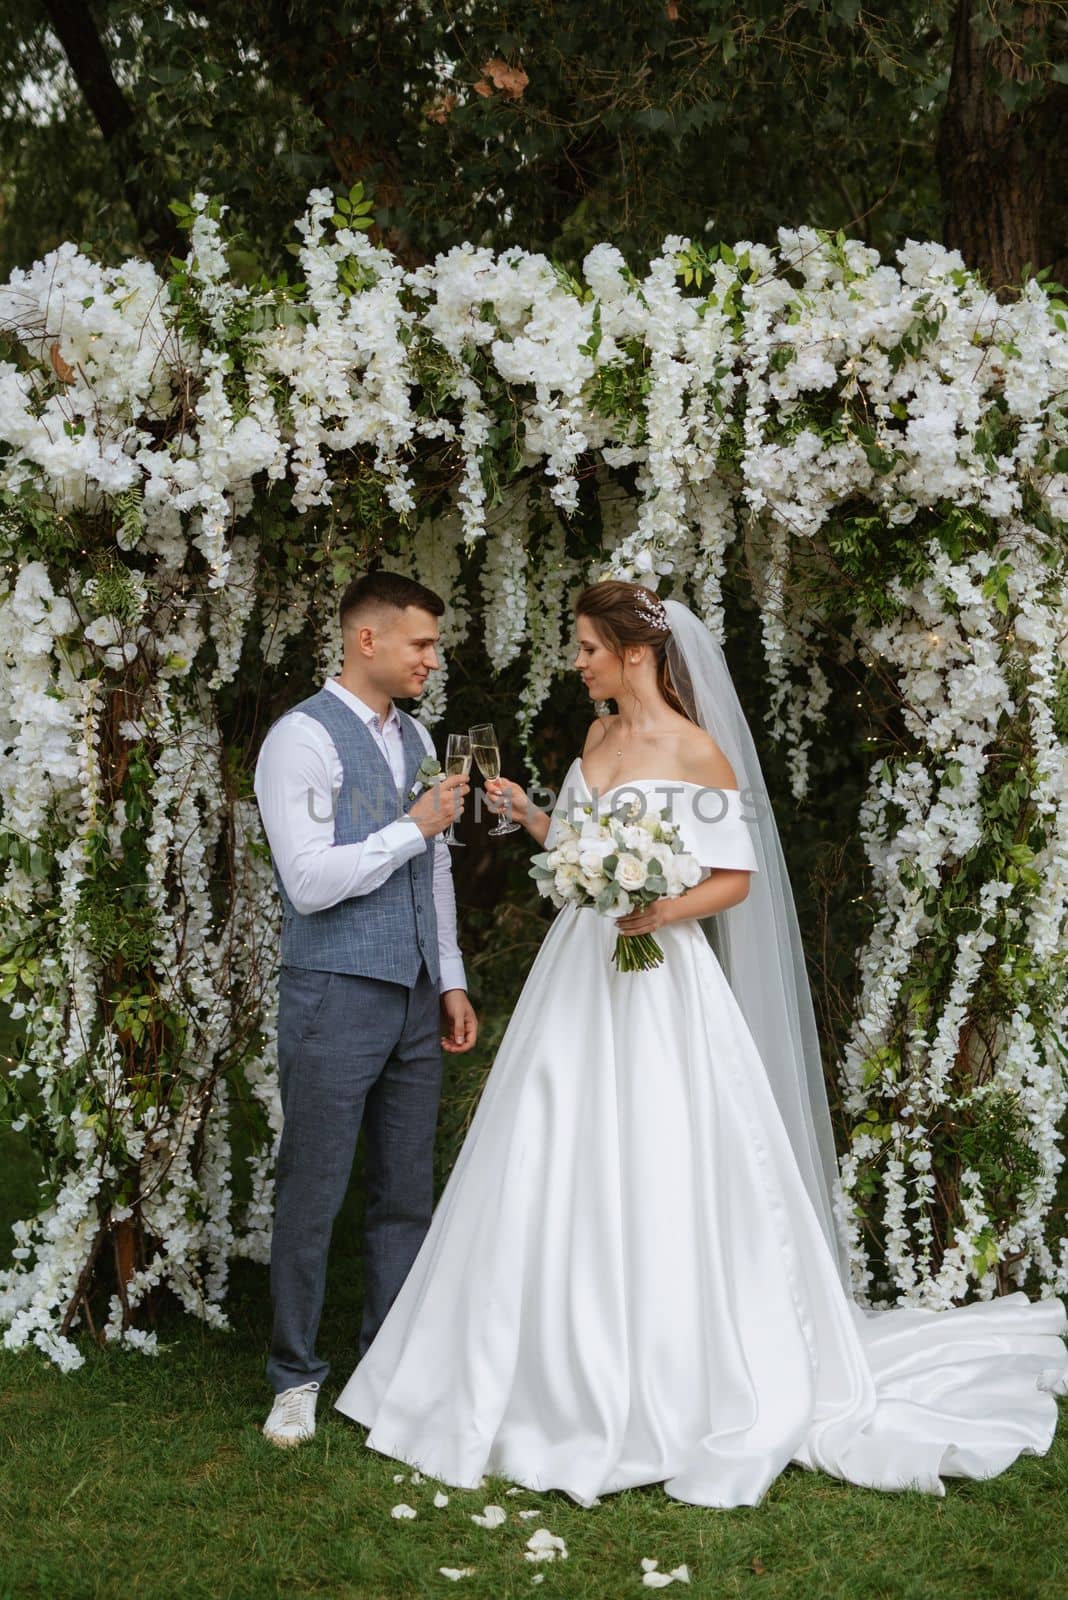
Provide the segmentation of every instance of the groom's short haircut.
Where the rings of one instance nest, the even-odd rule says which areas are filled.
[[[418,582],[403,575],[381,571],[375,571],[349,582],[339,601],[339,618],[342,629],[373,608],[386,607],[402,611],[408,607],[417,607],[439,618],[445,611],[444,601],[433,591]]]

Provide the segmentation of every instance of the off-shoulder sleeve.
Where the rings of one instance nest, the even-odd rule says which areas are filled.
[[[687,849],[703,868],[741,870],[753,872],[758,870],[752,832],[756,825],[752,812],[745,807],[738,790],[687,787],[686,791],[676,798],[673,813]]]

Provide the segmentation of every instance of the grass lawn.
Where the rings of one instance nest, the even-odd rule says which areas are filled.
[[[263,1375],[269,1306],[265,1269],[242,1264],[235,1275],[232,1333],[218,1335],[175,1313],[159,1329],[168,1350],[157,1359],[94,1349],[80,1371],[64,1377],[35,1354],[0,1353],[0,1598],[160,1597],[359,1596],[363,1600],[416,1596],[477,1596],[481,1600],[536,1594],[540,1600],[605,1600],[650,1593],[641,1583],[642,1557],[656,1558],[664,1571],[688,1563],[691,1586],[672,1585],[674,1595],[759,1597],[763,1600],[936,1600],[1027,1600],[1068,1595],[1068,1427],[1045,1459],[1026,1459],[990,1483],[951,1483],[946,1498],[877,1494],[790,1468],[759,1507],[715,1512],[674,1503],[657,1487],[621,1494],[586,1512],[560,1494],[508,1493],[496,1480],[476,1493],[449,1490],[449,1506],[434,1508],[435,1483],[411,1484],[408,1470],[365,1449],[362,1431],[332,1411],[331,1402],[351,1368],[359,1304],[359,1198],[355,1190],[337,1230],[321,1347],[335,1368],[320,1406],[321,1426],[313,1443],[290,1453],[267,1448],[257,1431],[270,1403]],[[0,1229],[32,1208],[34,1173],[16,1137],[0,1137]],[[541,1526],[566,1539],[569,1560],[535,1566],[523,1558],[527,1538]],[[508,1523],[490,1531],[469,1520],[489,1502],[507,1508]],[[402,1501],[418,1510],[414,1522],[391,1519],[391,1508]],[[439,1567],[474,1567],[474,1575],[453,1581],[439,1574]],[[0,1233],[0,1259],[7,1259],[7,1232]]]

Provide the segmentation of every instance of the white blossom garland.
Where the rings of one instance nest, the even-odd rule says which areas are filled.
[[[1068,611],[1063,580],[1068,493],[1068,340],[1064,313],[1035,281],[1001,304],[942,246],[909,242],[892,265],[856,241],[783,229],[777,249],[745,242],[712,250],[673,237],[639,279],[610,244],[594,248],[576,280],[540,256],[462,246],[409,273],[317,190],[298,224],[301,283],[260,292],[231,281],[220,207],[197,195],[189,209],[190,255],[167,283],[144,261],[102,267],[66,244],[0,288],[0,324],[17,359],[0,360],[0,706],[3,909],[0,990],[25,1033],[20,1059],[4,1076],[0,1112],[52,1150],[49,1198],[38,1216],[16,1225],[13,1265],[0,1278],[5,1343],[76,1365],[93,1264],[109,1249],[127,1263],[99,1332],[150,1352],[137,1309],[163,1283],[197,1316],[222,1324],[228,1260],[268,1252],[271,1163],[280,1121],[274,1075],[275,894],[246,783],[223,749],[219,708],[253,639],[268,670],[311,631],[325,666],[335,648],[308,545],[325,517],[443,594],[445,658],[469,636],[478,597],[494,670],[525,660],[518,721],[525,746],[567,653],[567,603],[577,584],[605,572],[655,583],[692,601],[721,633],[723,569],[739,540],[756,579],[774,734],[788,745],[797,797],[830,696],[820,637],[833,609],[852,618],[851,650],[897,696],[898,745],[875,763],[859,823],[870,866],[874,929],[858,956],[857,1011],[840,1070],[851,1129],[841,1175],[858,1294],[938,1305],[1014,1282],[1068,1288],[1068,1244],[1048,1227],[1062,1155],[1068,885]],[[239,1085],[262,1124],[238,1206],[225,1106]],[[444,673],[421,708],[430,723],[446,712]],[[986,1129],[997,1127],[1011,1167],[994,1172]],[[956,1123],[971,1130],[974,1160],[954,1145]],[[822,599],[797,573],[822,574]]]

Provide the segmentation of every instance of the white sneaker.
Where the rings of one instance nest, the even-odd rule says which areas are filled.
[[[315,1436],[315,1414],[319,1383],[313,1382],[289,1388],[277,1394],[271,1411],[263,1428],[263,1437],[278,1447],[292,1447]]]

